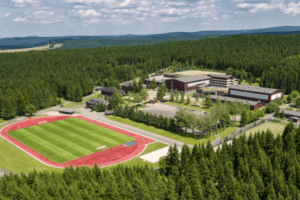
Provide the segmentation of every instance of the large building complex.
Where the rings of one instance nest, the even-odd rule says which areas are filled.
[[[255,87],[243,85],[234,85],[229,87],[228,96],[230,97],[248,100],[255,101],[259,101],[264,103],[268,103],[276,99],[277,98],[283,99],[284,95],[284,90],[280,89],[275,89],[260,87],[259,86]]]
[[[213,87],[222,87],[227,88],[231,86],[232,85],[236,85],[237,83],[237,78],[236,76],[228,75],[223,75],[211,74],[206,75],[212,78],[211,79],[210,86]]]
[[[203,75],[195,75],[193,76],[186,76],[178,78],[172,78],[165,80],[166,85],[168,89],[168,91],[173,92],[174,92],[176,88],[179,92],[183,92],[185,94],[192,93],[190,92],[195,92],[198,86],[201,85],[209,85],[210,83],[211,78],[207,76]]]

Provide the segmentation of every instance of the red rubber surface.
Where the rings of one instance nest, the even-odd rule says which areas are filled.
[[[85,165],[91,167],[93,167],[96,162],[100,166],[106,166],[116,164],[130,159],[136,156],[142,152],[147,144],[154,142],[155,140],[150,139],[115,127],[106,124],[80,115],[78,116],[51,116],[36,118],[18,122],[10,125],[2,129],[0,133],[2,137],[3,137],[31,155],[37,159],[48,165],[55,167],[62,168],[70,166],[72,164],[74,168],[78,165],[79,166]],[[7,134],[8,131],[29,127],[30,126],[39,125],[39,122],[47,121],[47,123],[64,119],[68,118],[78,118],[101,126],[127,135],[132,137],[136,139],[135,141],[137,144],[131,146],[127,146],[123,144],[98,152],[82,157],[63,163],[58,163],[50,160],[44,156],[22,143]]]

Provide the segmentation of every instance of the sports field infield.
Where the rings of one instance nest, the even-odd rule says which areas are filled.
[[[24,144],[51,160],[58,163],[63,163],[100,151],[135,140],[134,138],[126,135],[77,118],[71,118],[52,122],[10,131],[7,134],[13,137]],[[97,148],[102,146],[106,147],[97,151]]]

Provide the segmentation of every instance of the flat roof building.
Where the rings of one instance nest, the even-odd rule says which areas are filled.
[[[109,102],[109,101],[97,98],[92,98],[86,101],[86,107],[93,109],[94,110],[95,108],[96,110],[97,105],[102,103],[106,105],[107,105],[108,109],[110,109]],[[96,107],[94,107],[95,105]]]
[[[299,122],[300,118],[300,112],[288,110],[283,110],[285,117],[294,122]]]
[[[102,95],[111,96],[113,95],[114,91],[114,87],[104,87],[103,89],[102,87],[101,93]],[[118,92],[124,96],[125,94],[126,93],[121,90],[117,89],[117,93]]]
[[[226,75],[210,74],[206,75],[210,77],[211,77],[211,81],[210,86],[213,87],[222,87],[227,88],[231,86],[232,85],[236,85],[237,83],[237,77],[232,75]]]
[[[203,75],[194,75],[192,76],[184,76],[179,78],[175,78],[167,79],[165,82],[169,92],[173,92],[177,89],[179,92],[183,92],[186,94],[190,93],[195,92],[197,88],[199,85],[210,84],[210,77]]]
[[[260,100],[261,102],[268,103],[276,99],[277,98],[283,99],[284,95],[284,90],[280,89],[274,89],[261,87],[257,86],[257,87],[242,85],[233,85],[229,87],[228,96],[230,97],[243,99],[248,100],[256,101]]]
[[[216,101],[218,97],[220,100],[220,101],[224,102],[225,98],[228,102],[244,102],[242,103],[247,104],[247,101],[248,101],[251,110],[254,110],[263,106],[263,103],[262,102],[252,101],[241,99],[235,98],[230,97],[226,96],[211,95],[211,97],[212,101]]]

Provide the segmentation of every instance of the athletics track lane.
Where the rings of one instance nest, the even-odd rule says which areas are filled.
[[[80,115],[78,116],[51,116],[43,117],[22,121],[9,125],[1,130],[0,135],[12,143],[16,146],[29,154],[43,163],[50,166],[60,168],[68,167],[72,164],[75,168],[77,164],[79,166],[86,165],[92,168],[95,162],[100,166],[107,166],[123,162],[132,158],[140,154],[144,149],[146,145],[156,141],[139,135],[123,130],[95,120]],[[71,118],[73,117],[82,119],[87,121],[110,129],[127,135],[132,137],[136,139],[135,141],[137,144],[131,146],[127,146],[122,144],[114,147],[79,158],[63,163],[59,163],[52,161],[29,147],[10,136],[6,133],[9,131],[27,127],[37,125],[46,121],[47,123],[64,119]]]

